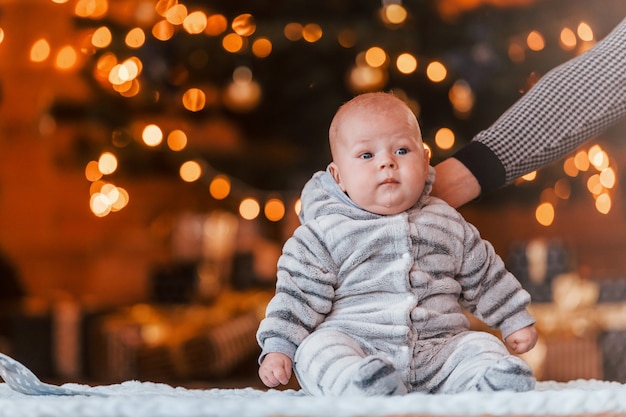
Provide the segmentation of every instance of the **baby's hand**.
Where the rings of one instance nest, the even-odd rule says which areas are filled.
[[[523,328],[517,331],[510,334],[505,340],[505,342],[508,348],[515,353],[520,354],[530,351],[535,345],[537,341],[537,332],[533,324]]]
[[[270,388],[278,386],[280,384],[285,385],[290,381],[292,370],[292,361],[288,356],[282,353],[274,352],[266,355],[261,364],[259,370],[259,376],[263,383]]]

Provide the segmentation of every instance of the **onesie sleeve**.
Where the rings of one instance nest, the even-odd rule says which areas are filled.
[[[626,18],[601,41],[584,53],[556,67],[547,73],[491,126],[477,134],[470,143],[453,155],[470,170],[481,185],[481,192],[485,194],[511,182],[523,175],[559,159],[586,141],[626,116]]]
[[[460,302],[465,308],[492,328],[500,330],[504,339],[512,333],[535,323],[534,319],[527,310],[531,300],[529,293],[523,289],[518,280],[506,269],[503,260],[496,254],[492,245],[487,241],[481,238],[478,231],[473,225],[465,223],[464,256],[458,278],[462,288],[462,292]]]
[[[265,318],[261,321],[257,334],[257,340],[263,351],[258,361],[261,362],[266,354],[272,352],[281,352],[293,359],[298,346],[323,320],[331,310],[336,279],[336,268],[325,246],[319,238],[319,232],[307,225],[297,228],[293,236],[285,243],[282,254],[278,262],[276,293],[267,306]]]

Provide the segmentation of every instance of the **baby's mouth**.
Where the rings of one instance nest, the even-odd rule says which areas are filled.
[[[390,178],[387,178],[383,181],[382,181],[381,185],[390,184],[396,184],[400,182],[398,181],[392,177],[388,177]]]

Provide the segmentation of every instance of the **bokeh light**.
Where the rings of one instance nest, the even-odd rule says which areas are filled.
[[[175,129],[168,134],[167,139],[167,144],[169,148],[173,151],[180,151],[186,148],[188,140],[185,132],[179,129]]]
[[[182,180],[186,182],[195,182],[201,177],[202,173],[202,168],[201,164],[197,161],[190,160],[192,161],[187,161],[182,164],[179,170],[179,174]]]
[[[239,213],[241,217],[247,220],[252,220],[258,217],[260,213],[260,206],[257,200],[253,198],[246,198],[242,200],[239,206]]]
[[[275,222],[280,220],[284,217],[285,213],[285,208],[284,204],[281,199],[276,198],[272,198],[266,202],[264,209],[264,213],[267,219]]]
[[[447,70],[445,66],[441,62],[437,61],[433,61],[427,66],[426,73],[428,78],[433,82],[441,82],[446,78],[447,74]]]
[[[555,217],[555,213],[553,205],[550,202],[540,203],[535,212],[535,216],[538,223],[544,226],[550,226],[553,222]]]
[[[435,143],[437,147],[443,150],[449,150],[454,146],[455,142],[455,133],[450,129],[445,127],[437,130],[435,137]]]
[[[143,131],[141,136],[142,140],[146,145],[150,147],[155,147],[162,143],[163,137],[163,132],[157,125],[151,124],[146,126]]]
[[[222,200],[226,198],[230,194],[231,190],[231,182],[227,175],[218,175],[213,178],[210,184],[209,189],[211,196],[217,200]]]

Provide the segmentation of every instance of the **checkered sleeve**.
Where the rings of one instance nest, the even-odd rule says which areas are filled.
[[[549,71],[490,127],[476,135],[472,142],[458,152],[454,156],[470,169],[481,185],[483,194],[512,182],[523,175],[561,158],[584,142],[626,116],[626,18],[611,33],[586,52]]]

